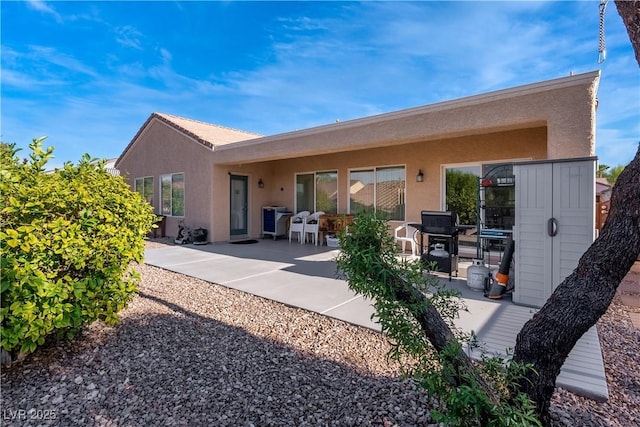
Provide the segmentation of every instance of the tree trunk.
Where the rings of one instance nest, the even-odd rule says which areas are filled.
[[[615,2],[618,12],[622,19],[627,29],[628,35],[635,52],[635,56],[639,66],[640,66],[640,0],[616,0]]]
[[[581,258],[576,269],[557,288],[545,304],[522,329],[517,337],[513,360],[532,364],[535,369],[519,382],[519,390],[526,392],[536,404],[539,417],[545,426],[550,424],[549,411],[550,401],[555,388],[555,381],[568,355],[578,340],[606,311],[615,295],[617,288],[640,254],[640,147],[635,157],[620,175],[612,191],[610,212],[599,236]]]

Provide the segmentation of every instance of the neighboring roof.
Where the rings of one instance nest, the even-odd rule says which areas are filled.
[[[600,194],[609,191],[611,191],[612,187],[612,185],[610,184],[606,178],[596,178],[596,194]]]
[[[264,136],[259,134],[243,131],[222,126],[173,115],[154,112],[149,117],[130,142],[121,155],[118,160],[124,157],[127,152],[152,121],[157,120],[166,124],[170,127],[184,134],[206,147],[212,149],[217,146],[223,145],[235,142],[258,138]]]
[[[116,165],[118,159],[116,158],[112,158],[114,159],[106,159],[105,164],[105,168],[107,172],[114,176],[118,176],[120,175],[120,171],[115,167],[115,163]]]

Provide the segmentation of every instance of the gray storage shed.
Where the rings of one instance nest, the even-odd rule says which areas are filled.
[[[593,242],[595,237],[595,178],[597,158],[593,157],[587,158],[537,161],[513,164],[516,186],[514,241],[515,245],[515,286],[513,297],[514,303],[541,308],[554,290],[576,267],[581,256]]]

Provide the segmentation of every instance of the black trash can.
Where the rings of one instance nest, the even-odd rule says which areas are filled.
[[[197,245],[204,245],[208,243],[207,240],[208,231],[205,229],[201,228],[197,228],[192,231],[192,235],[193,243]]]

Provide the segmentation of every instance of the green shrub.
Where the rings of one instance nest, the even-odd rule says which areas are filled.
[[[68,162],[63,168],[50,173],[45,172],[44,166],[52,156],[53,147],[43,150],[41,138],[32,140],[30,160],[19,161],[14,145],[0,144],[0,186],[1,328],[0,347],[9,352],[31,353],[50,336],[71,338],[82,326],[99,319],[112,324],[118,321],[117,312],[125,307],[137,291],[137,277],[131,261],[142,262],[144,250],[144,237],[151,228],[155,217],[150,206],[119,177],[112,176],[104,169],[104,162],[96,162],[85,154],[76,167]]]
[[[459,215],[460,223],[468,225],[477,224],[477,208],[478,186],[478,178],[475,174],[454,170],[446,170],[446,181],[447,185],[446,192],[446,204],[448,210],[455,212]]]

